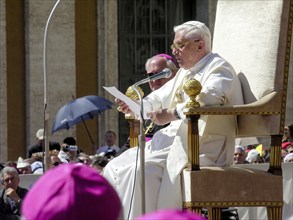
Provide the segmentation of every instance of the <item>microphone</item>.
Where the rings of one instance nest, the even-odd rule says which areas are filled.
[[[139,81],[134,84],[133,86],[137,86],[148,82],[153,81],[164,78],[170,78],[172,75],[172,73],[170,69],[169,68],[165,68],[162,72],[157,73],[149,77]]]

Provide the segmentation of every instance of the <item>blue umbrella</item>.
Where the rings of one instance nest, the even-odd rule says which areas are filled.
[[[52,133],[62,129],[68,129],[81,122],[81,121],[84,122],[85,127],[86,125],[84,121],[84,120],[91,119],[93,119],[95,116],[108,109],[111,109],[112,102],[102,97],[91,95],[87,96],[85,96],[71,101],[66,104],[59,109],[56,115],[53,125],[52,129]],[[88,130],[86,126],[86,128],[88,133],[89,134]]]

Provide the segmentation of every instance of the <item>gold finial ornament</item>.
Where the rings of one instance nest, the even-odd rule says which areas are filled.
[[[200,92],[202,88],[200,82],[195,79],[190,79],[184,84],[183,88],[185,92],[190,98],[186,105],[186,108],[195,108],[200,107],[199,101],[198,103],[196,100],[196,96],[201,93]]]
[[[131,86],[129,87],[128,88],[125,94],[126,96],[133,100],[139,100],[139,98],[138,94],[134,91],[132,87]],[[140,88],[142,87],[136,86],[137,89],[141,95],[142,98],[144,95],[144,93],[142,89]]]
[[[139,142],[138,137],[140,133],[140,121],[135,117],[134,113],[128,113],[130,114],[125,114],[125,119],[128,121],[129,125],[129,143],[130,147],[133,147],[138,146]],[[135,101],[137,101],[139,100],[139,96],[135,90],[130,86],[125,93],[126,96]],[[144,93],[140,86],[136,86],[135,88],[139,93],[142,98],[144,95]]]
[[[131,99],[135,101],[138,101],[139,99],[139,97],[135,90],[130,86],[125,93],[126,96]],[[125,118],[128,119],[135,119],[135,117],[133,113],[129,113],[131,114],[125,114]],[[142,89],[140,88],[142,87],[136,86],[136,88],[140,94],[142,98],[144,95],[144,93]],[[119,112],[119,109],[118,110]]]

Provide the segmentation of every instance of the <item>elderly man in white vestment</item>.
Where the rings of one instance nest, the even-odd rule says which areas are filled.
[[[190,77],[200,81],[203,89],[197,98],[201,105],[214,105],[212,106],[243,104],[243,100],[240,82],[232,66],[224,59],[217,54],[211,52],[211,35],[209,30],[203,23],[196,21],[190,21],[174,27],[175,36],[171,48],[174,56],[181,67],[175,77],[158,90],[154,91],[144,98],[144,109],[151,120],[158,124],[172,123],[168,126],[154,134],[152,141],[146,143],[145,156],[145,192],[146,196],[145,200],[146,212],[167,208],[181,208],[182,204],[180,181],[180,173],[187,164],[187,121],[183,111],[189,98],[183,91],[183,85]],[[235,142],[236,118],[232,116],[201,116],[199,122],[200,148],[200,165],[205,166],[227,166],[232,165]],[[139,166],[135,167],[137,148],[132,148],[110,162],[105,168],[104,175],[115,188],[120,196],[124,210],[124,219],[132,219],[141,214],[141,190]],[[128,106],[120,100],[116,100],[122,113],[130,113]],[[136,182],[135,187],[133,180],[136,176]],[[131,198],[133,192],[133,200]]]

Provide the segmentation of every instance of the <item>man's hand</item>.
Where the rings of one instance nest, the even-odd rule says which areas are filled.
[[[125,114],[129,114],[133,113],[130,109],[128,105],[124,102],[121,100],[117,98],[116,97],[115,101],[118,106],[117,110],[120,112],[124,113]]]
[[[155,124],[160,125],[164,125],[174,120],[178,120],[177,119],[174,113],[174,109],[163,109],[161,110],[147,113],[147,115]]]
[[[7,197],[8,197],[13,200],[13,201],[17,203],[18,202],[20,201],[20,198],[14,189],[10,188],[8,188],[7,190],[6,188],[6,193]]]

